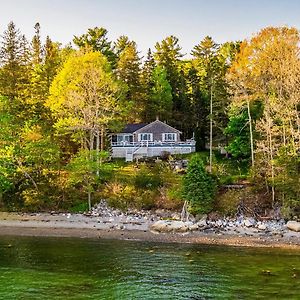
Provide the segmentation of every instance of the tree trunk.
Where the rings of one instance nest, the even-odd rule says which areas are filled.
[[[253,168],[255,163],[254,160],[254,146],[253,137],[252,120],[250,108],[250,102],[248,98],[247,99],[247,105],[248,117],[249,123],[250,139],[251,156],[251,163]]]
[[[100,162],[99,156],[100,146],[100,134],[99,127],[97,127],[96,134],[96,149],[97,163],[97,167],[96,174],[98,177],[100,172],[99,168]]]
[[[91,210],[91,191],[88,191],[88,208],[90,212]]]
[[[210,150],[210,157],[209,172],[212,173],[212,142],[213,134],[212,121],[213,105],[213,96],[212,92],[213,88],[212,84],[213,82],[211,79],[210,96]]]

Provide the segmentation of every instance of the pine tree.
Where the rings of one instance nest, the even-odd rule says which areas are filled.
[[[38,65],[42,63],[42,49],[40,33],[40,24],[38,23],[36,23],[34,27],[35,31],[35,35],[33,37],[31,44],[32,57],[31,60],[33,65]]]
[[[112,42],[108,40],[107,35],[108,31],[105,28],[101,27],[95,27],[93,28],[89,28],[86,34],[80,35],[82,36],[74,36],[73,42],[76,45],[80,48],[84,48],[89,47],[94,51],[97,51],[101,53],[106,56],[111,65],[114,66],[116,61],[116,56],[113,50],[112,43]]]
[[[116,72],[118,79],[125,83],[127,86],[127,100],[135,107],[134,112],[130,117],[130,122],[137,121],[141,121],[140,117],[143,110],[142,91],[141,77],[140,58],[136,47],[136,43],[123,36],[118,41],[116,45],[118,50],[118,58],[116,66]]]
[[[185,94],[182,73],[180,70],[180,60],[183,55],[181,53],[181,48],[178,43],[178,39],[174,36],[169,36],[159,43],[156,43],[155,47],[156,51],[154,54],[154,57],[157,64],[165,69],[167,73],[167,78],[171,86],[172,90],[173,107],[172,112],[173,115],[171,125],[172,125],[180,129],[182,128],[182,124],[181,120],[184,113],[184,108]]]
[[[165,70],[161,66],[157,66],[154,70],[152,77],[153,86],[150,93],[150,101],[146,107],[147,111],[147,119],[150,121],[155,119],[155,117],[159,117],[162,120],[169,122],[171,117],[172,107],[172,96],[171,87],[167,79],[167,75]]]
[[[26,41],[24,37],[21,33],[19,29],[17,29],[14,23],[10,22],[7,29],[2,36],[2,45],[0,51],[1,72],[0,73],[0,94],[7,97],[12,100],[20,95],[21,83],[23,76],[24,66],[27,62],[26,47]]]

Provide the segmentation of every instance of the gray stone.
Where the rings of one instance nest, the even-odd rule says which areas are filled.
[[[207,220],[207,214],[197,214],[195,217],[195,221],[197,222]]]
[[[261,223],[262,224],[260,224],[256,227],[260,230],[266,230],[267,228],[267,226],[266,225]]]
[[[206,220],[202,220],[196,223],[198,227],[203,227],[207,226],[207,221]]]
[[[150,226],[150,229],[155,231],[162,232],[166,231],[166,227],[168,226],[168,222],[163,220],[160,220],[156,222]]]
[[[288,229],[296,232],[300,232],[300,222],[294,221],[288,221],[287,224],[286,223]]]
[[[256,221],[252,218],[249,218],[244,220],[244,225],[247,227],[252,227],[256,225]]]
[[[191,231],[195,231],[199,229],[199,227],[197,223],[195,224],[194,224],[190,226],[189,227],[190,232]]]
[[[150,229],[159,232],[176,232],[181,233],[189,231],[189,228],[194,225],[193,224],[192,222],[172,221],[170,221],[160,220],[151,225]]]

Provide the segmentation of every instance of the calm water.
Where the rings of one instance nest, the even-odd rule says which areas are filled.
[[[90,239],[62,238],[10,237],[0,237],[0,299],[300,299],[300,253],[295,251],[206,246],[197,245],[157,244],[141,242],[96,240]],[[269,276],[267,271],[272,272]]]

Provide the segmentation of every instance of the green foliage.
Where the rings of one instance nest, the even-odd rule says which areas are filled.
[[[112,46],[110,41],[108,41],[107,35],[108,31],[105,28],[101,27],[96,27],[88,29],[87,33],[84,34],[80,36],[74,36],[73,40],[74,44],[81,48],[86,48],[90,47],[93,51],[102,53],[113,65],[115,61],[115,54],[113,51]]]
[[[276,188],[278,200],[282,205],[286,215],[291,215],[295,214],[300,213],[300,159],[299,155],[289,155],[288,148],[282,148],[277,158],[274,162],[275,163],[275,167],[280,168],[280,173],[279,171],[274,180],[274,187]]]
[[[240,190],[233,190],[229,189],[229,190],[219,194],[216,199],[214,209],[218,212],[224,216],[234,217],[236,215],[238,208],[238,206],[242,199],[243,195],[244,192]]]
[[[163,67],[157,66],[154,70],[152,75],[152,79],[153,85],[151,89],[150,95],[151,105],[148,106],[148,113],[152,118],[152,120],[158,117],[162,120],[169,120],[171,116],[172,106],[172,89],[167,79],[167,74]]]
[[[189,162],[188,166],[187,173],[184,177],[183,182],[183,197],[189,204],[189,209],[193,214],[202,213],[206,213],[212,210],[214,197],[216,185],[210,174],[208,174],[201,159],[198,155],[194,155]]]
[[[137,172],[134,178],[134,184],[136,188],[141,189],[147,189],[151,190],[156,189],[160,186],[162,185],[162,179],[160,174],[159,173],[152,170],[143,165]]]
[[[247,109],[245,106],[239,108],[232,106],[231,110],[229,113],[230,117],[226,128],[223,132],[230,138],[230,142],[226,150],[235,158],[241,159],[242,158],[249,158],[251,153],[250,144],[249,119]],[[254,138],[257,139],[257,134],[255,131],[255,124],[257,120],[261,117],[263,109],[261,101],[256,101],[251,104],[250,111],[252,118],[252,125]]]

